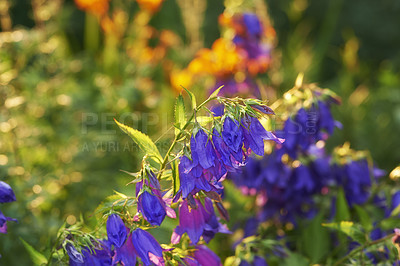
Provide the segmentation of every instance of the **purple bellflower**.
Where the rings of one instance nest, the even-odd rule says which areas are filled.
[[[361,204],[365,203],[368,199],[369,195],[369,190],[371,183],[370,170],[366,158],[358,161],[352,161],[344,165],[334,165],[334,171],[335,177],[338,184],[343,186],[346,198],[350,206],[354,204]]]
[[[67,243],[65,247],[66,250],[68,255],[69,255],[70,261],[70,265],[73,265],[75,262],[75,265],[83,264],[84,263],[84,259],[82,254],[76,250],[76,249],[71,243]]]
[[[6,203],[16,201],[16,198],[14,193],[11,187],[6,183],[2,181],[0,181],[0,203]]]
[[[245,116],[242,120],[242,124],[241,128],[243,136],[244,144],[245,148],[248,149],[250,148],[254,153],[261,156],[264,155],[264,144],[263,140],[272,140],[279,144],[283,143],[284,140],[276,137],[273,133],[266,131],[257,118],[249,116]]]
[[[106,226],[108,239],[109,240],[111,244],[115,245],[117,248],[121,248],[124,244],[127,237],[127,234],[124,223],[120,217],[116,214],[111,214],[108,218]]]
[[[92,249],[86,248],[82,249],[82,255],[77,251],[72,244],[68,243],[66,247],[68,253],[70,257],[70,266],[100,266],[112,265],[111,253],[110,244],[105,241],[100,241],[100,247],[97,249]]]
[[[4,216],[4,215],[0,210],[0,233],[6,234],[7,232],[7,221],[12,221],[17,222],[17,220],[9,217]]]
[[[201,190],[207,191],[211,191],[213,187],[210,184],[205,178],[202,172],[200,172],[200,176],[193,167],[193,163],[187,156],[183,156],[180,161],[179,166],[180,188],[180,193],[182,194],[182,198],[185,199],[187,198],[189,194],[194,194]]]
[[[136,195],[138,198],[138,210],[143,216],[150,224],[160,226],[164,219],[167,214],[167,209],[169,210],[163,198],[162,197],[160,189],[160,185],[156,177],[152,173],[148,174],[150,182],[150,187],[143,191],[143,184],[148,184],[149,182],[146,180],[140,182],[136,184]]]
[[[211,250],[207,247],[203,245],[198,245],[196,246],[196,250],[194,253],[194,259],[202,266],[222,266],[220,258]]]
[[[190,208],[187,200],[182,202],[179,211],[179,225],[175,229],[174,233],[173,233],[171,242],[178,243],[181,235],[182,235],[186,232],[193,244],[197,244],[202,235],[204,239],[207,243],[214,237],[216,233],[230,233],[226,226],[220,223],[215,213],[214,208],[212,202],[209,198],[205,198],[205,202],[204,207],[199,200],[195,199],[195,203],[197,204],[197,209]]]
[[[131,239],[134,247],[138,255],[141,259],[144,265],[148,266],[153,264],[156,260],[161,263],[163,262],[163,258],[162,249],[160,245],[154,237],[149,233],[137,227],[132,233]]]
[[[125,266],[136,265],[136,260],[137,254],[132,241],[132,234],[129,234],[129,228],[126,228],[127,232],[129,235],[126,242],[125,243],[121,248],[116,248],[112,260],[112,265],[116,265],[119,263]]]
[[[192,135],[190,143],[191,149],[191,153],[194,166],[195,167],[199,165],[200,166],[204,169],[207,169],[215,165],[215,152],[212,146],[211,140],[209,139],[207,134],[201,129],[199,129],[197,133],[198,134]]]

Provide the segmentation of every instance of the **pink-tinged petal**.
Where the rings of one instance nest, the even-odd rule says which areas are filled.
[[[148,253],[150,261],[154,263],[157,266],[161,266],[165,265],[164,259],[162,257],[158,257],[155,255],[149,252],[149,255]]]
[[[187,233],[191,241],[195,244],[197,244],[200,238],[203,233],[204,228],[204,224],[205,224],[203,215],[200,207],[196,208],[198,209],[193,209],[189,210],[189,206],[186,200],[182,202],[179,212],[180,225],[179,226],[183,231]]]
[[[7,232],[7,223],[6,222],[1,226],[0,227],[0,233],[6,234]]]
[[[178,244],[180,241],[181,237],[183,233],[181,232],[180,231],[179,226],[177,226],[173,232],[171,238],[171,243],[174,244]]]
[[[171,207],[167,206],[166,207],[166,212],[167,216],[174,219],[176,218],[176,214],[175,212]]]

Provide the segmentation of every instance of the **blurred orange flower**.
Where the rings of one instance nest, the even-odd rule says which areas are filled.
[[[188,88],[192,84],[192,80],[193,76],[191,72],[186,69],[182,70],[173,70],[170,75],[170,82],[173,87],[174,88],[179,92],[180,92],[184,89],[182,87]]]
[[[138,4],[139,4],[140,8],[147,10],[151,12],[155,12],[158,11],[159,8],[163,1],[164,0],[137,0]]]
[[[79,9],[92,13],[96,15],[100,15],[100,16],[104,14],[108,11],[109,5],[109,0],[73,0],[75,1],[75,3]]]

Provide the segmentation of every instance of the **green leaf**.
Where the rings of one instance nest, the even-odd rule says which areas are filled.
[[[171,165],[172,169],[173,183],[173,195],[176,195],[180,187],[179,168],[178,170],[179,165],[178,164],[178,160],[174,160]]]
[[[145,152],[148,156],[157,158],[160,163],[162,159],[160,152],[154,143],[150,138],[150,137],[143,133],[137,130],[118,122],[115,118],[114,120],[119,127],[127,134],[128,134],[139,147],[139,148]]]
[[[112,208],[125,206],[133,206],[135,202],[136,201],[132,198],[126,198],[127,196],[124,197],[118,194],[114,194],[105,198],[103,202],[101,202],[95,210],[94,212],[95,214],[102,213],[103,213],[112,209]]]
[[[217,97],[220,91],[224,86],[223,84],[222,86],[221,86],[214,91],[209,97],[207,100],[208,101],[212,99],[213,98]]]
[[[347,221],[351,219],[350,212],[344,192],[342,188],[338,191],[336,202],[336,210],[335,221],[338,222],[343,221]]]
[[[394,208],[390,215],[392,217],[398,216],[400,213],[400,203],[398,206]]]
[[[363,208],[357,205],[354,205],[354,209],[355,209],[359,218],[361,224],[367,231],[371,231],[373,229],[373,225],[372,220],[370,216],[367,211]]]
[[[332,223],[322,224],[323,226],[334,229],[346,234],[346,235],[350,237],[354,240],[361,244],[365,244],[368,239],[366,234],[362,232],[362,231],[359,225],[354,223],[350,221],[342,221],[339,223]]]
[[[23,244],[25,248],[28,252],[32,261],[35,265],[46,265],[47,263],[47,258],[42,254],[36,250],[29,244],[20,237],[20,239]]]
[[[323,214],[322,212],[317,215],[305,229],[301,230],[301,235],[302,245],[304,252],[310,259],[312,263],[316,263],[320,262],[323,257],[330,251],[330,242],[329,231],[321,225],[323,221]]]
[[[296,253],[289,253],[287,257],[284,259],[283,264],[283,265],[292,266],[306,266],[310,265],[310,264],[307,259],[300,254]]]
[[[185,110],[184,102],[183,99],[182,95],[179,95],[176,101],[174,113],[175,119],[175,135],[178,135],[179,133],[183,128],[186,123]]]
[[[212,117],[208,116],[198,116],[196,119],[196,120],[200,125],[205,127],[208,124],[214,121],[214,119]]]
[[[192,104],[192,108],[195,109],[197,108],[196,98],[195,98],[194,94],[185,88],[183,87],[190,97]]]

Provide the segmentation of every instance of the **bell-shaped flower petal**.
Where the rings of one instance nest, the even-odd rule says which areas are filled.
[[[147,191],[145,191],[139,196],[138,201],[138,208],[140,212],[141,212],[143,216],[150,224],[160,226],[164,219],[166,215],[165,204],[159,196],[155,195],[152,194]]]
[[[149,233],[139,228],[138,228],[132,232],[132,242],[135,249],[138,255],[141,259],[143,263],[143,264],[147,266],[152,264],[152,259],[151,261],[150,253],[154,255],[159,258],[162,262],[163,253],[162,255],[162,249],[160,245],[154,237]]]
[[[181,204],[179,211],[179,227],[182,233],[186,232],[193,244],[197,244],[202,234],[204,229],[205,224],[202,209],[199,205],[197,209],[190,209],[186,200],[184,200]]]
[[[6,183],[2,181],[0,181],[0,203],[5,203],[9,202],[16,201],[16,198],[14,193],[11,187]]]
[[[207,247],[203,245],[198,245],[197,247],[196,245],[196,250],[194,253],[194,258],[198,261],[199,265],[206,266],[222,266],[220,258],[211,250]]]
[[[12,221],[17,222],[17,220],[9,217],[4,216],[4,215],[0,210],[0,233],[6,234],[7,232],[7,221]]]
[[[213,166],[214,166],[215,154],[211,141],[208,137],[208,136],[202,129],[198,129],[200,130],[194,135],[192,135],[190,143],[191,148],[191,152],[194,165],[196,165],[200,164],[203,169],[207,169]]]
[[[129,234],[127,240],[124,245],[120,248],[116,248],[114,256],[113,255],[112,265],[116,265],[119,263],[125,266],[136,265],[136,260],[137,254],[132,242],[132,234]],[[127,233],[129,233],[129,229],[127,228],[126,227]]]
[[[65,247],[66,250],[68,255],[69,255],[70,261],[70,265],[72,261],[72,265],[74,262],[77,263],[83,264],[84,262],[84,258],[82,254],[76,250],[76,248],[71,243],[67,243]],[[75,264],[78,265],[80,264]]]
[[[241,148],[243,144],[243,137],[242,132],[237,121],[235,123],[230,117],[226,117],[224,121],[222,133],[222,137],[227,146],[233,151],[236,152],[240,151]]]
[[[120,217],[116,214],[111,214],[108,218],[106,226],[108,239],[110,242],[112,244],[119,248],[123,246],[127,237],[127,234],[124,223]]]

